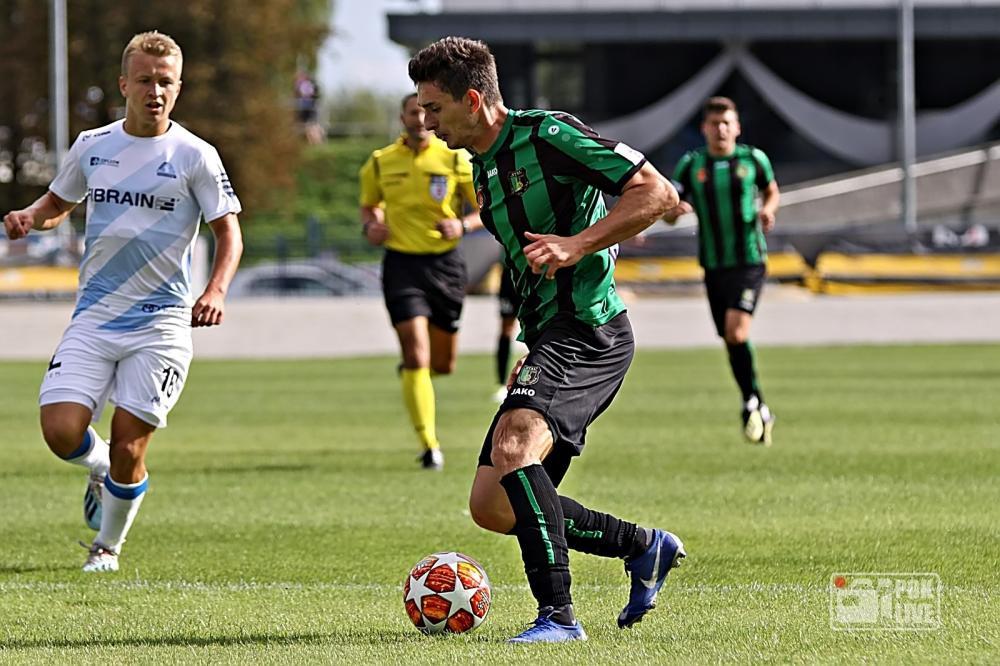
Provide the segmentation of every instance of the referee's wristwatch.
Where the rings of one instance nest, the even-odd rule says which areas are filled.
[[[469,225],[467,220],[463,218],[460,219],[462,230],[462,234],[463,236],[469,233],[470,229]]]

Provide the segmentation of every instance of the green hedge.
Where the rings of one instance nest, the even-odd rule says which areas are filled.
[[[318,146],[305,148],[296,176],[297,194],[278,209],[247,214],[244,229],[247,262],[294,257],[306,257],[332,253],[347,261],[374,261],[381,253],[370,246],[361,237],[358,210],[358,170],[373,150],[388,144],[390,139],[382,137],[365,137],[337,138]]]

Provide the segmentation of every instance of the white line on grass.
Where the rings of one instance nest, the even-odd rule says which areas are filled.
[[[381,592],[401,589],[402,585],[382,583],[332,583],[318,582],[310,583],[273,581],[269,582],[248,581],[210,582],[175,580],[130,580],[99,580],[101,585],[110,589],[126,590],[221,592],[268,591],[331,591],[344,592],[367,591]],[[768,584],[752,583],[740,585],[672,585],[671,589],[694,593],[703,592],[721,593],[734,592],[801,592],[826,590],[821,586],[808,586],[797,584]],[[45,582],[37,581],[13,582],[0,583],[0,592],[11,592],[15,591],[38,592],[71,591],[79,589],[93,589],[92,582]],[[623,580],[622,585],[591,584],[574,584],[574,588],[596,591],[620,589],[627,585]],[[526,583],[492,585],[496,590],[528,590]]]
[[[381,583],[271,582],[247,581],[211,582],[176,580],[116,580],[100,579],[99,585],[110,590],[137,591],[170,591],[220,593],[243,592],[388,592],[401,590],[403,585]],[[830,589],[826,584],[809,585],[789,583],[699,584],[669,583],[670,592],[690,594],[786,594],[825,593]],[[86,590],[93,591],[95,582],[72,582],[12,581],[0,583],[0,593],[13,592],[52,592]],[[574,584],[574,588],[597,592],[622,589],[627,586],[623,580],[622,585],[593,584]],[[944,585],[945,592],[961,594],[991,594],[996,591],[978,587],[969,588]],[[492,585],[497,591],[525,591],[529,589],[526,583]]]

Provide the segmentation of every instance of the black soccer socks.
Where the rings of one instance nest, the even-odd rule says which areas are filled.
[[[509,363],[511,347],[511,336],[504,335],[500,335],[497,342],[496,353],[496,369],[499,386],[506,386],[509,376]]]
[[[512,472],[502,477],[501,482],[513,509],[516,521],[514,532],[518,540],[530,588],[538,603],[539,608],[550,607],[558,609],[571,603],[569,562],[562,504],[554,486],[541,464],[535,464]]]
[[[611,515],[586,508],[571,498],[559,496],[565,520],[565,534],[569,548],[577,551],[604,557],[619,558],[628,558],[642,553],[648,548],[651,538],[650,531]]]
[[[763,397],[760,391],[757,380],[753,347],[749,341],[744,343],[735,345],[727,345],[730,365],[735,379],[742,394],[744,402],[750,399],[751,395],[757,395],[759,400],[763,404]]]

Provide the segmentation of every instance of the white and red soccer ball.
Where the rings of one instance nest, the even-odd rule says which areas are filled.
[[[403,598],[406,612],[417,629],[426,634],[451,633],[458,634],[470,631],[481,625],[489,611],[491,604],[491,590],[489,580],[483,568],[473,559],[456,552],[438,552],[423,558],[411,570],[403,587]]]

